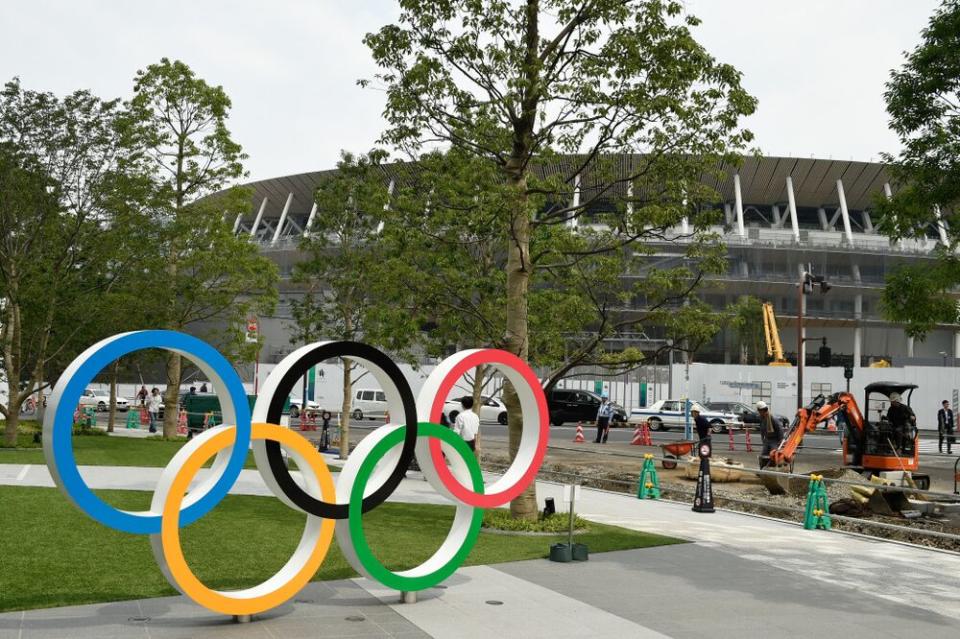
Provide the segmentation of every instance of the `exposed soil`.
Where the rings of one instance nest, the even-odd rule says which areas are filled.
[[[641,454],[621,454],[615,450],[602,454],[583,454],[580,450],[550,447],[540,473],[541,479],[568,482],[575,477],[583,485],[612,491],[635,494],[637,478],[644,459]],[[943,517],[925,517],[910,519],[900,516],[879,515],[868,511],[859,514],[856,509],[846,515],[856,517],[856,521],[832,519],[835,529],[960,552],[960,541],[931,536],[918,532],[923,530],[960,535],[960,514]],[[804,491],[795,489],[799,494],[771,495],[755,475],[746,472],[740,482],[712,483],[716,505],[727,509],[763,515],[791,521],[802,521],[806,498]],[[686,477],[681,463],[676,469],[665,469],[656,461],[662,497],[679,501],[692,501],[697,482]],[[506,467],[511,462],[504,449],[490,441],[481,454],[481,462],[486,469],[494,470]],[[851,486],[826,481],[828,499],[832,505],[842,500],[850,501]],[[731,455],[727,457],[722,451],[717,454],[716,461],[737,460],[750,467],[757,456]],[[836,476],[846,481],[866,482],[859,474],[849,470],[837,469]],[[872,523],[890,524],[917,529],[917,533],[883,528]],[[796,472],[805,473],[816,469],[797,466]]]

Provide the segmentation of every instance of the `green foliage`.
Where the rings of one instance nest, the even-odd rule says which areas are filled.
[[[960,282],[954,251],[960,238],[960,218],[957,213],[960,200],[960,1],[945,0],[922,33],[922,41],[907,57],[902,67],[892,72],[884,94],[892,128],[899,136],[902,148],[898,156],[885,155],[897,189],[892,199],[878,198],[877,205],[881,215],[879,227],[896,240],[905,237],[924,237],[938,225],[937,211],[946,223],[947,245],[937,250],[938,264],[901,268],[888,277],[881,307],[887,319],[908,324],[908,334],[922,338],[938,323],[957,323],[956,307],[949,296]]]
[[[484,512],[483,527],[498,530],[517,532],[555,533],[560,534],[569,532],[569,515],[565,513],[555,513],[548,516],[540,515],[537,520],[517,519],[513,518],[508,510],[498,509],[489,509]],[[574,519],[574,531],[589,531],[590,523],[575,514]]]
[[[729,325],[735,329],[738,339],[738,345],[747,360],[740,363],[748,363],[761,364],[766,362],[766,351],[762,301],[754,296],[742,296],[736,302],[729,305],[725,313],[728,319]]]

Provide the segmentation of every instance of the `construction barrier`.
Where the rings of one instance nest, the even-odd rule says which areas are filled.
[[[815,474],[811,474],[809,483],[807,499],[804,518],[804,528],[808,530],[817,529],[831,530],[831,518],[829,514],[829,506],[828,499],[822,475]]]
[[[128,412],[125,427],[128,429],[139,429],[140,423],[140,418],[138,412],[131,408]]]
[[[576,434],[573,443],[584,443],[585,441],[584,433],[583,429],[582,422],[578,422],[576,430]]]
[[[654,457],[651,453],[644,454],[644,462],[638,482],[638,486],[637,499],[660,499],[660,488],[659,481],[656,469],[654,465]]]

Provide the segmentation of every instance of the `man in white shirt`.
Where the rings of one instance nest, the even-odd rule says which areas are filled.
[[[473,398],[468,396],[461,399],[461,403],[463,410],[457,414],[453,428],[454,432],[460,436],[467,444],[471,450],[476,450],[476,439],[478,435],[480,423],[479,416],[472,410],[473,406]]]

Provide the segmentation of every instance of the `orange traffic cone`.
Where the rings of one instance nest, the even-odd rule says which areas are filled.
[[[582,425],[582,422],[578,422],[575,437],[573,441],[575,443],[585,443],[584,433]]]
[[[832,432],[836,432],[837,430],[837,426],[836,422],[832,417],[827,423],[827,431]]]
[[[644,442],[642,426],[639,423],[635,429],[632,441],[631,440],[631,445],[644,445]]]

